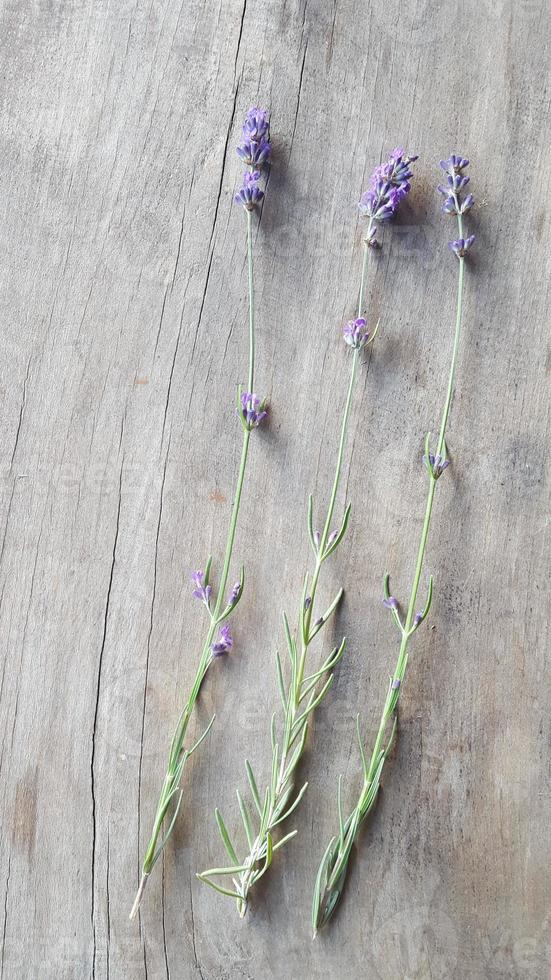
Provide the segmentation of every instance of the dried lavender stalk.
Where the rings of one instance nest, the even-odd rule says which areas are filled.
[[[446,174],[446,184],[437,188],[445,197],[442,212],[457,216],[459,237],[448,245],[459,260],[457,301],[455,331],[448,385],[439,434],[434,453],[430,449],[430,432],[426,436],[423,460],[428,473],[429,489],[413,581],[404,623],[400,617],[398,601],[390,593],[388,572],[384,578],[384,605],[389,609],[400,634],[400,645],[397,663],[389,684],[378,731],[369,763],[366,758],[358,724],[358,737],[363,773],[363,784],[355,807],[347,818],[343,817],[341,799],[341,781],[339,778],[338,797],[339,834],[331,840],[320,863],[313,896],[312,919],[314,934],[328,922],[340,899],[345,884],[351,850],[363,822],[376,802],[383,767],[392,745],[397,726],[397,708],[407,666],[409,641],[428,614],[432,600],[433,578],[429,578],[427,599],[422,611],[415,613],[437,481],[448,466],[445,436],[455,382],[456,362],[461,330],[465,256],[474,241],[474,235],[463,238],[463,215],[470,210],[474,202],[472,194],[462,197],[462,192],[470,180],[464,173],[469,161],[459,155],[454,155],[439,164]]]
[[[248,285],[249,307],[249,356],[247,390],[238,392],[238,415],[244,430],[241,457],[217,595],[213,598],[210,579],[212,561],[209,557],[204,571],[196,571],[192,577],[194,585],[193,596],[205,605],[208,616],[208,627],[192,688],[179,719],[171,744],[167,767],[148,844],[146,849],[139,888],[129,918],[136,916],[148,878],[173,831],[183,797],[181,782],[185,764],[207,735],[214,721],[214,716],[198,740],[189,749],[184,746],[190,719],[206,674],[215,659],[229,653],[233,642],[229,625],[226,621],[234,611],[243,593],[244,569],[229,595],[225,597],[247,464],[251,433],[267,415],[265,402],[254,393],[255,357],[255,325],[252,220],[252,214],[265,196],[259,185],[261,177],[260,168],[270,160],[269,120],[266,111],[255,107],[248,111],[243,128],[243,139],[236,151],[250,169],[243,175],[243,183],[234,201],[243,206],[247,220]],[[161,839],[162,829],[170,813],[170,821]]]
[[[297,833],[292,831],[279,840],[273,840],[277,829],[298,806],[307,786],[306,782],[297,793],[295,785],[296,769],[304,750],[311,715],[327,693],[332,682],[334,669],[344,653],[345,638],[329,655],[320,666],[307,675],[306,668],[310,645],[335,610],[344,592],[341,588],[322,616],[313,615],[322,565],[342,542],[348,523],[351,504],[347,505],[339,529],[332,530],[333,516],[342,473],[342,466],[358,364],[362,350],[373,340],[377,328],[370,332],[363,314],[368,249],[378,247],[376,222],[385,221],[393,216],[400,201],[410,189],[409,179],[412,175],[409,165],[416,157],[406,157],[403,150],[396,149],[384,169],[378,167],[372,179],[372,188],[360,203],[360,211],[370,217],[365,239],[357,318],[343,327],[343,339],[353,352],[351,370],[330,500],[322,532],[313,531],[313,501],[310,495],[308,514],[308,532],[315,559],[313,572],[305,576],[300,604],[296,634],[292,635],[287,616],[283,616],[285,636],[290,665],[290,678],[286,684],[281,659],[276,653],[277,677],[284,715],[282,730],[278,733],[274,713],[271,726],[272,765],[270,782],[261,796],[250,762],[246,761],[247,776],[256,813],[257,829],[239,790],[237,795],[248,847],[245,858],[239,860],[222,816],[216,811],[217,824],[231,863],[230,867],[212,868],[197,876],[221,893],[235,899],[240,916],[246,913],[251,889],[270,867],[274,853]],[[229,877],[232,887],[226,887],[212,879]]]

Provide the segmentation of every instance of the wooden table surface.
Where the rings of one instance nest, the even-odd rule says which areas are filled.
[[[547,978],[551,974],[549,562],[550,73],[551,11],[545,0],[418,1],[276,0],[4,0],[0,5],[1,95],[1,570],[1,976],[10,980],[189,980],[365,978],[376,980]],[[300,835],[277,856],[246,918],[195,878],[195,872],[225,860],[212,813],[217,804],[240,840],[235,786],[245,787],[244,756],[265,779],[269,765],[268,719],[278,696],[272,656],[281,642],[281,610],[295,610],[308,554],[305,507],[308,491],[327,501],[349,366],[339,327],[354,310],[361,257],[357,201],[374,166],[399,142],[420,155],[411,198],[375,259],[367,305],[381,332],[359,376],[345,463],[345,485],[353,507],[349,536],[324,574],[323,598],[343,583],[347,594],[330,633],[349,636],[348,650],[311,732],[301,773],[310,786],[293,823]],[[397,639],[381,600],[382,573],[389,568],[399,597],[410,587],[427,483],[420,461],[424,432],[438,425],[451,349],[457,265],[447,248],[454,224],[438,210],[438,159],[457,150],[470,157],[477,246],[469,267],[458,386],[448,436],[453,465],[439,486],[426,569],[436,576],[430,627],[416,636],[402,702],[400,736],[375,814],[362,833],[342,906],[330,930],[311,943],[310,902],[317,862],[336,824],[336,781],[342,772],[347,804],[360,785],[354,716],[372,743]],[[247,567],[248,587],[235,621],[235,650],[210,673],[192,728],[197,734],[215,709],[218,717],[208,740],[186,770],[184,809],[164,860],[150,880],[139,919],[127,919],[174,725],[197,662],[204,620],[190,596],[189,571],[223,549],[241,437],[234,410],[235,385],[246,375],[245,221],[231,201],[241,173],[235,147],[244,113],[254,103],[271,109],[274,161],[256,242],[259,389],[271,399],[271,425],[255,439],[234,557]]]

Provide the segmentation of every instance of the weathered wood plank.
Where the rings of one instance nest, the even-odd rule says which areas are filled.
[[[2,377],[0,579],[0,630],[3,658],[0,698],[2,976],[8,978],[223,978],[356,977],[545,978],[551,966],[549,741],[549,395],[549,73],[550,13],[543,0],[406,5],[396,0],[309,2],[6,2],[0,3],[2,82],[0,120]],[[239,826],[234,786],[245,786],[244,755],[265,775],[270,751],[266,722],[277,697],[272,651],[281,640],[280,609],[293,610],[307,557],[305,501],[311,487],[321,503],[328,491],[348,368],[338,329],[355,304],[359,263],[356,202],[374,163],[398,141],[421,153],[412,201],[386,239],[370,288],[370,307],[382,330],[359,385],[347,455],[347,492],[354,505],[349,538],[324,579],[328,597],[342,580],[348,591],[334,630],[350,640],[333,692],[319,713],[303,770],[311,783],[295,822],[300,835],[278,858],[246,921],[195,879],[195,871],[221,860],[212,809],[219,804],[232,828]],[[417,639],[402,705],[401,734],[377,810],[362,839],[341,912],[328,933],[310,944],[310,895],[319,857],[336,824],[336,779],[342,771],[348,799],[358,783],[354,720],[358,710],[371,737],[396,646],[380,598],[382,572],[390,569],[398,595],[409,587],[425,486],[419,460],[424,431],[437,425],[451,340],[454,267],[445,247],[450,234],[433,191],[439,157],[457,148],[471,156],[479,241],[467,288],[464,341],[449,441],[454,461],[438,499],[427,565],[436,580],[431,629]],[[163,869],[149,885],[139,923],[127,919],[170,736],[197,658],[200,612],[189,603],[188,571],[222,549],[240,438],[233,411],[234,384],[245,374],[244,226],[231,201],[240,170],[233,150],[243,113],[256,101],[271,107],[276,152],[258,236],[259,387],[271,397],[271,425],[256,441],[235,554],[248,568],[248,590],[235,625],[236,652],[209,677],[195,725],[218,713],[207,748],[188,768],[186,807]]]

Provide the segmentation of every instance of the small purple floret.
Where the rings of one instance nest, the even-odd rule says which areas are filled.
[[[391,685],[391,689],[393,690],[397,690],[400,688],[401,684],[401,680],[398,678],[394,678]]]
[[[356,350],[361,350],[369,341],[370,335],[365,318],[361,317],[350,321],[345,324],[343,328],[343,338],[346,344]]]
[[[271,151],[271,145],[267,140],[263,140],[256,142],[250,139],[245,139],[237,146],[236,151],[239,156],[247,166],[262,167],[264,164],[269,162]]]
[[[243,136],[248,139],[257,142],[264,140],[269,140],[269,117],[267,111],[259,107],[253,107],[248,110],[243,126]]]
[[[383,604],[385,607],[395,611],[398,609],[398,604],[396,599],[394,596],[390,596],[382,600]]]
[[[234,197],[235,202],[242,205],[248,211],[254,211],[264,197],[264,193],[258,185],[256,173],[251,174],[246,172],[243,176],[243,183],[241,187]]]
[[[261,400],[259,396],[253,393],[243,392],[240,397],[242,407],[241,412],[242,416],[247,428],[251,429],[258,426],[267,415],[266,404],[265,400]]]
[[[413,627],[416,628],[419,626],[423,619],[423,615],[420,612],[415,615],[413,622]]]
[[[225,625],[220,628],[219,632],[218,639],[211,644],[211,649],[213,657],[221,656],[229,652],[232,648],[233,642],[229,625]]]
[[[449,248],[456,254],[458,258],[463,258],[472,246],[475,240],[475,235],[472,235],[465,239],[461,238],[449,243]]]
[[[434,478],[437,479],[441,476],[445,469],[450,465],[450,461],[446,459],[439,454],[434,454],[429,452],[428,459],[424,453],[423,457],[423,461]]]

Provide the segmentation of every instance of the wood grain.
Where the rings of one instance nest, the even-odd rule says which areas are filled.
[[[334,1],[5,0],[0,4],[1,104],[1,425],[0,630],[3,660],[0,702],[2,978],[38,980],[212,980],[350,977],[544,980],[551,972],[549,574],[550,293],[550,9],[545,0]],[[273,661],[282,608],[293,610],[308,555],[304,503],[311,488],[320,504],[327,498],[348,368],[338,328],[354,308],[360,261],[356,202],[381,154],[401,142],[421,155],[411,203],[385,239],[369,289],[369,307],[382,329],[357,391],[346,463],[353,514],[348,540],[329,569],[321,591],[329,597],[341,581],[348,589],[334,632],[350,639],[334,688],[317,717],[303,768],[311,784],[295,820],[300,836],[279,855],[246,920],[194,878],[196,871],[221,861],[212,809],[220,805],[232,830],[239,826],[234,787],[245,785],[244,754],[265,777],[269,762],[268,717],[277,698]],[[245,109],[257,102],[271,108],[275,158],[257,237],[258,385],[272,401],[271,427],[256,440],[235,555],[248,569],[248,590],[235,625],[235,653],[209,677],[195,725],[218,713],[207,747],[188,768],[185,811],[161,872],[150,882],[139,921],[127,921],[169,741],[197,657],[202,613],[190,603],[188,572],[222,550],[239,448],[232,393],[244,374],[246,306],[244,222],[231,200],[240,172],[234,148]],[[434,195],[438,159],[456,149],[470,156],[478,242],[467,285],[464,338],[449,437],[454,463],[439,491],[426,568],[436,576],[431,629],[417,636],[402,705],[400,740],[375,814],[361,839],[342,910],[327,933],[310,943],[310,902],[315,869],[336,821],[335,781],[342,771],[349,801],[359,784],[354,716],[372,739],[397,645],[379,595],[386,568],[400,597],[409,588],[426,486],[419,461],[424,431],[437,426],[452,336],[455,266],[445,246],[452,233]]]

